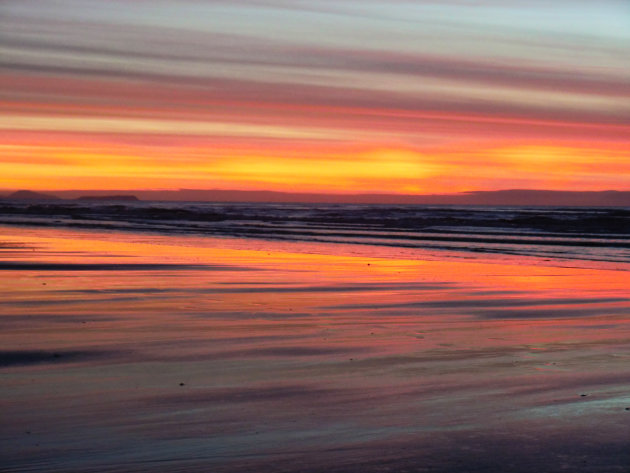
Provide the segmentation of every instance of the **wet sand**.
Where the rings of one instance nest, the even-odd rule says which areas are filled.
[[[578,264],[522,258],[471,259],[455,255],[337,245],[290,243],[42,229],[0,228],[0,359],[1,391],[0,462],[3,471],[128,472],[143,471],[198,472],[630,472],[630,275],[628,265]]]

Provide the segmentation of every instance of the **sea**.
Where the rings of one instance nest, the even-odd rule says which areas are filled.
[[[473,257],[480,255],[526,256],[566,261],[630,263],[630,207],[569,207],[447,206],[285,203],[136,202],[88,201],[2,201],[0,205],[0,224],[7,225],[72,228],[149,233],[165,235],[187,235],[274,241],[303,242],[369,246],[382,248],[427,250],[439,256],[443,252]]]
[[[479,473],[609,473],[630,472],[630,208],[454,206],[83,201],[4,201],[0,201],[0,390],[0,471],[10,473],[135,473],[282,473],[474,472]]]

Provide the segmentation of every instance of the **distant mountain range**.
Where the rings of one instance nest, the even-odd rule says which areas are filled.
[[[3,198],[13,200],[61,200],[61,198],[57,196],[50,194],[37,192],[26,190],[20,190],[3,197]]]
[[[331,203],[384,204],[457,205],[495,205],[566,206],[630,206],[630,191],[572,191],[522,190],[479,191],[455,194],[405,195],[397,194],[338,194],[292,193],[268,191],[212,190],[181,189],[162,191],[146,190],[128,191],[124,194],[105,190],[99,191],[75,190],[48,192],[44,193],[22,190],[6,195],[3,199],[22,200],[53,200],[66,199],[90,201],[135,201],[139,200],[166,201],[205,201],[216,202]]]
[[[43,201],[60,200],[64,200],[64,198],[59,196],[48,193],[43,193],[27,190],[20,190],[1,197],[4,199],[13,200]],[[74,200],[97,201],[138,201],[139,199],[134,195],[83,195],[72,199]],[[62,195],[66,193],[66,191],[62,191]]]

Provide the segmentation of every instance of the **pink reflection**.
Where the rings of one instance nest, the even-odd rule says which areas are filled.
[[[630,311],[626,271],[537,265],[541,262],[525,258],[464,260],[453,255],[417,252],[392,253],[340,245],[319,245],[56,230],[1,229],[3,262],[38,265],[0,270],[2,368],[9,376],[3,400],[9,405],[7,424],[13,431],[12,448],[26,459],[30,445],[16,429],[36,423],[43,439],[54,439],[59,430],[74,433],[59,440],[60,446],[90,448],[95,435],[115,451],[114,438],[139,448],[190,448],[225,449],[238,457],[261,449],[273,458],[278,438],[287,439],[287,448],[305,451],[349,445],[363,435],[380,445],[411,435],[414,443],[424,438],[427,431],[448,435],[457,429],[483,434],[499,427],[536,436],[546,429],[565,433],[577,427],[584,409],[603,426],[624,408],[630,353]],[[615,424],[601,436],[622,436],[624,426]],[[233,446],[224,446],[225,438],[235,439]],[[57,458],[74,458],[70,450]],[[94,432],[95,424],[108,434]],[[252,429],[260,433],[254,443]]]

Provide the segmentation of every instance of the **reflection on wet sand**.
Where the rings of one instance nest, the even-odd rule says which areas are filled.
[[[533,471],[627,471],[630,466],[630,302],[627,270],[624,266],[571,268],[531,259],[483,260],[438,258],[418,252],[398,255],[338,245],[291,244],[55,230],[0,229],[0,267],[0,369],[3,376],[1,454],[6,471],[213,471],[220,472]]]

